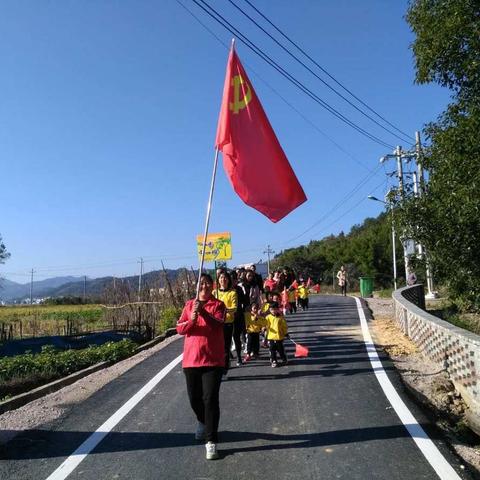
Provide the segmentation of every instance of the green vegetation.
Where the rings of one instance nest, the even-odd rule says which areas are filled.
[[[480,143],[477,138],[480,127],[480,6],[478,1],[462,0],[411,0],[406,17],[416,37],[412,45],[416,66],[416,81],[421,84],[433,82],[449,89],[452,95],[452,102],[436,121],[426,125],[424,132],[427,144],[419,160],[426,171],[427,184],[422,195],[416,198],[411,191],[407,191],[405,199],[393,196],[396,230],[424,245],[429,256],[436,284],[446,287],[449,298],[455,303],[461,318],[468,314],[480,313],[480,208]],[[298,272],[331,285],[334,272],[342,263],[346,265],[353,288],[360,275],[374,275],[376,288],[391,287],[392,272],[389,233],[389,223],[384,215],[376,219],[367,219],[360,227],[354,227],[349,234],[312,241],[308,245],[284,251],[275,261],[275,266],[290,265]],[[418,274],[424,270],[421,260],[414,257],[411,262],[420,282],[424,279]],[[401,264],[396,266],[400,277],[404,274],[400,241],[396,255]]]
[[[0,234],[0,264],[2,264],[10,257],[10,253],[6,250],[6,246],[5,245],[2,241],[2,237]]]
[[[409,232],[410,236],[425,245],[436,271],[436,278],[448,287],[449,294],[461,311],[480,312],[480,224],[478,220],[480,211],[480,143],[477,138],[480,127],[480,8],[478,2],[462,0],[415,0],[410,5],[407,15],[407,19],[416,37],[413,46],[417,70],[416,81],[421,84],[433,82],[450,89],[452,93],[452,102],[436,122],[426,126],[425,132],[428,143],[423,160],[429,179],[425,194],[419,198],[411,197],[397,207],[400,226]]]
[[[88,305],[99,303],[98,301],[96,302],[92,301],[92,298],[89,297],[85,298],[77,296],[73,296],[69,295],[70,296],[65,296],[52,298],[48,298],[43,301],[42,305]]]
[[[162,312],[159,324],[160,332],[164,332],[167,330],[176,326],[177,321],[181,314],[182,310],[181,308],[173,307],[166,307]]]
[[[389,289],[387,289],[379,290],[374,292],[377,297],[378,295],[378,298],[392,298],[393,288]]]
[[[477,334],[480,334],[480,314],[476,313],[469,313],[461,312],[457,304],[450,300],[443,300],[440,302],[433,304],[427,302],[427,310],[432,314],[456,326]]]
[[[107,310],[100,305],[39,305],[37,306],[18,306],[0,307],[0,341],[20,338],[56,335],[70,335],[97,331],[114,330],[134,330],[141,333],[145,333],[147,340],[153,333],[153,326],[157,335],[174,326],[181,312],[180,308],[169,306],[159,308],[155,305],[143,305],[141,309],[137,308],[126,307],[119,310]],[[138,325],[141,317],[141,326]]]
[[[84,332],[98,330],[104,328],[107,324],[104,318],[104,311],[100,305],[40,305],[36,306],[18,306],[0,307],[0,329],[8,331],[11,326],[12,330],[12,337],[16,338],[32,336],[65,335],[64,334],[83,331]]]
[[[320,240],[312,240],[308,245],[289,249],[284,251],[273,260],[273,268],[279,268],[286,266],[293,268],[297,273],[322,283],[322,289],[331,287],[337,272],[342,264],[346,266],[349,278],[349,290],[358,289],[358,277],[363,276],[374,276],[376,288],[391,288],[393,283],[393,268],[391,238],[391,223],[390,216],[384,213],[377,218],[368,218],[360,225],[355,225],[347,235],[343,233],[337,236],[330,236]],[[400,277],[404,271],[401,263],[403,256],[401,245],[397,245],[397,271]]]
[[[137,345],[130,340],[124,340],[115,343],[111,342],[101,346],[92,346],[86,349],[60,351],[50,346],[45,346],[39,354],[28,353],[11,357],[0,358],[0,398],[21,393],[58,378],[65,376],[103,361],[110,361],[114,362],[126,358],[134,353]]]
[[[42,321],[49,320],[64,320],[67,318],[83,318],[91,322],[99,320],[103,312],[101,305],[45,305],[31,306],[16,306],[0,307],[0,322],[21,319],[27,320],[33,318],[37,318]]]

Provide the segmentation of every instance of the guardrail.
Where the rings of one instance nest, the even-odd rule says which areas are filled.
[[[405,335],[409,337],[417,346],[422,353],[441,367],[445,369],[458,392],[459,392],[469,408],[466,415],[468,423],[475,432],[480,434],[480,336],[455,326],[432,315],[425,311],[425,303],[423,285],[415,285],[410,287],[405,287],[393,292],[392,296],[394,304],[395,320]]]

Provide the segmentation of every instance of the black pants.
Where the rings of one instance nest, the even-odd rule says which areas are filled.
[[[341,286],[341,292],[343,296],[346,296],[347,287],[346,283],[342,285]]]
[[[230,351],[232,339],[233,331],[233,323],[227,323],[229,324],[224,324],[224,338],[225,360],[225,365],[224,372],[225,374],[228,370],[230,365]]]
[[[233,336],[237,358],[240,362],[242,358],[242,336],[244,337],[246,329],[244,316],[243,312],[240,314],[236,314],[234,319]]]
[[[309,305],[309,301],[308,296],[307,298],[301,299],[299,299],[299,303],[301,308],[304,310],[308,310]]]
[[[297,309],[296,302],[289,302],[290,308],[290,312],[296,313]]]
[[[197,420],[205,425],[205,429],[206,441],[217,443],[218,439],[218,427],[220,415],[219,400],[219,392],[223,370],[221,367],[198,367],[194,368],[183,368],[186,379],[187,390],[191,406],[197,418]]]
[[[277,359],[277,352],[279,353],[280,357],[283,361],[286,361],[287,359],[284,349],[283,340],[269,340],[270,358],[271,362],[275,361],[276,363]]]
[[[259,355],[260,345],[260,333],[248,333],[247,336],[247,353],[250,354]]]

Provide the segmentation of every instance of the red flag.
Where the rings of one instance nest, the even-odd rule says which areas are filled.
[[[306,196],[291,167],[278,141],[249,79],[233,47],[230,52],[227,68],[221,108],[216,137],[216,146],[223,154],[224,168],[234,189],[244,202],[262,213],[272,221],[277,222],[297,207],[306,201]]]

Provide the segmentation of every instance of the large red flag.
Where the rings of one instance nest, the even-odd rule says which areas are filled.
[[[307,200],[306,196],[279,143],[249,79],[233,47],[229,56],[224,87],[222,103],[216,137],[216,146],[223,154],[223,162],[226,173],[234,189],[244,202],[262,213],[275,223]]]

